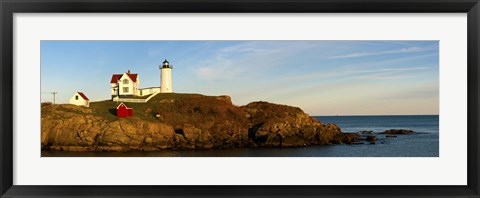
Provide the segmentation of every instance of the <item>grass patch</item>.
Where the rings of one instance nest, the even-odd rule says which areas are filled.
[[[178,93],[160,93],[151,99],[146,103],[135,103],[123,102],[128,108],[133,108],[134,112],[133,117],[137,117],[144,120],[159,120],[156,116],[157,114],[161,115],[160,120],[164,121],[173,121],[170,119],[161,119],[167,117],[175,117],[175,119],[184,120],[188,117],[191,117],[190,112],[197,112],[205,110],[209,113],[215,113],[201,107],[206,105],[208,106],[215,105],[207,102],[215,102],[215,96],[205,96],[200,94]],[[116,102],[109,100],[104,100],[106,101],[91,102],[90,107],[95,115],[101,116],[111,120],[119,119],[116,115],[116,108],[122,102]],[[188,115],[179,115],[186,113]],[[209,98],[211,99],[204,99]]]

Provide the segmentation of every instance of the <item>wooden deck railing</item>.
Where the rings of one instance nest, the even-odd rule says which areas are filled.
[[[149,97],[144,99],[128,98],[121,98],[117,97],[113,98],[113,101],[116,102],[122,102],[139,103],[144,103],[148,102],[148,101],[159,93],[160,92],[154,92],[154,93],[149,96]]]

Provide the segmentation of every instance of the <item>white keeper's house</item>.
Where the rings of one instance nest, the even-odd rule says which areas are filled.
[[[89,100],[87,96],[82,92],[77,92],[70,98],[69,103],[72,104],[79,106],[82,106],[89,107]]]
[[[126,73],[120,74],[113,74],[111,80],[111,91],[112,99],[115,97],[128,97],[133,98],[134,96],[139,94],[138,91],[138,87],[140,83],[139,77],[138,74],[131,73],[129,69]]]
[[[140,81],[139,74],[135,73],[131,73],[130,70],[122,74],[113,74],[110,81],[111,87],[111,94],[112,100],[116,101],[125,102],[146,102],[152,97],[157,94],[162,93],[173,93],[172,84],[172,80],[171,71],[173,68],[165,58],[163,65],[158,66],[161,71],[160,81],[162,86],[156,87],[140,88]]]

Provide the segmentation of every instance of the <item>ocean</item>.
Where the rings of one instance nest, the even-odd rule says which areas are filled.
[[[343,132],[354,132],[370,130],[376,133],[378,140],[375,144],[359,144],[349,145],[345,144],[333,145],[327,145],[293,148],[244,148],[220,150],[167,151],[143,152],[78,152],[48,151],[42,151],[42,157],[169,157],[173,156],[178,157],[439,157],[439,115],[418,115],[414,116],[313,116],[323,123],[333,123],[339,126]],[[389,129],[405,129],[414,130],[417,134],[403,135],[398,135],[394,138],[388,138],[384,135],[378,133]]]

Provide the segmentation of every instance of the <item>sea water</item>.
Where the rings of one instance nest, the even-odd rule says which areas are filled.
[[[350,145],[346,144],[314,146],[294,148],[245,148],[218,150],[167,151],[143,152],[77,152],[43,151],[41,157],[170,157],[174,156],[179,157],[439,157],[439,115],[422,115],[420,116],[313,116],[323,123],[333,123],[339,126],[343,132],[373,131],[379,139],[375,144],[358,144]],[[405,129],[414,130],[417,134],[401,135],[393,138],[387,137],[378,133],[389,129]]]

